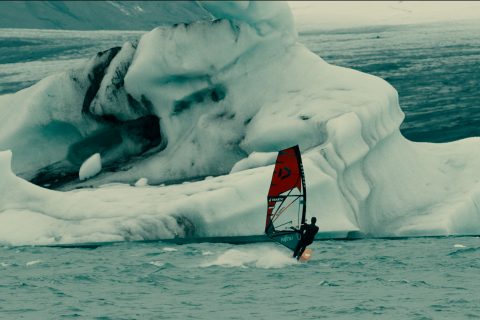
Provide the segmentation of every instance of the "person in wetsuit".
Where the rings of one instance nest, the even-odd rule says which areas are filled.
[[[295,259],[299,260],[308,245],[309,245],[314,242],[313,241],[319,229],[318,226],[315,225],[316,221],[316,217],[312,217],[311,220],[311,224],[306,224],[306,223],[302,225],[299,231],[301,235],[300,241],[298,243],[294,251],[293,256]]]

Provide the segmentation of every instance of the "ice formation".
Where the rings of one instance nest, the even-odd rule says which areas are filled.
[[[479,140],[473,138],[446,144],[412,143],[401,136],[399,128],[404,116],[399,106],[397,91],[382,79],[353,70],[330,65],[298,43],[291,13],[286,3],[262,2],[205,2],[202,7],[218,20],[159,27],[144,35],[138,43],[130,43],[101,52],[82,67],[49,77],[31,87],[13,94],[0,96],[0,150],[13,150],[0,152],[0,244],[41,244],[199,237],[254,235],[263,233],[267,194],[276,154],[279,149],[299,144],[303,154],[308,196],[308,215],[316,215],[322,232],[359,230],[371,236],[474,234],[480,233]],[[101,154],[103,168],[100,174],[84,182],[78,180],[78,167],[93,153]],[[139,188],[132,185],[146,176],[150,185]]]
[[[148,179],[146,178],[141,178],[137,180],[134,185],[137,187],[143,187],[148,185]]]
[[[79,172],[79,179],[81,180],[85,180],[90,178],[96,175],[101,171],[102,167],[101,157],[99,153],[96,153],[86,160],[84,162],[81,166]]]

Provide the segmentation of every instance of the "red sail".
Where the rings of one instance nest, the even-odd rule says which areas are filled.
[[[276,233],[280,232],[285,233],[286,232],[291,233],[291,227],[297,227],[305,221],[305,202],[306,198],[305,191],[305,183],[299,147],[296,146],[279,151],[276,162],[267,198],[267,213],[265,231],[270,237],[274,237]],[[302,205],[301,214],[295,210],[296,206],[294,204]]]
[[[298,145],[290,148],[279,151],[276,162],[268,195],[269,197],[273,197],[278,196],[294,188],[298,188],[299,191],[301,191],[301,176],[299,162],[297,157],[297,153],[295,149],[298,149]]]

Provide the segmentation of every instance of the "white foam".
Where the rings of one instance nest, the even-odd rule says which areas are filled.
[[[41,260],[32,260],[34,261],[30,261],[26,263],[27,268],[29,266],[31,266],[37,264],[41,262]]]
[[[178,249],[170,247],[165,247],[164,246],[163,251],[168,252],[173,252],[178,251]]]
[[[165,265],[165,262],[157,260],[158,261],[152,261],[148,263],[158,267],[161,267]]]
[[[203,267],[219,266],[230,267],[238,267],[243,268],[254,267],[267,269],[274,268],[281,268],[299,263],[291,257],[291,252],[286,249],[281,249],[274,245],[263,245],[261,246],[240,246],[234,249],[230,249],[219,255],[215,260],[206,262],[201,265]]]

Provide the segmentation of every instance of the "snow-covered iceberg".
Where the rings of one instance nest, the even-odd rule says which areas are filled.
[[[267,191],[277,150],[299,144],[303,153],[308,195],[308,215],[318,216],[321,231],[329,232],[358,230],[372,236],[475,234],[480,233],[479,191],[479,141],[474,138],[447,144],[413,143],[402,137],[399,127],[404,118],[395,89],[382,79],[353,70],[330,65],[298,43],[292,16],[286,3],[262,2],[202,2],[203,9],[216,19],[157,28],[144,35],[138,43],[131,43],[99,53],[82,67],[49,77],[31,87],[13,94],[0,96],[0,150],[13,150],[0,153],[0,242],[11,244],[42,244],[197,237],[257,235],[263,233]],[[85,181],[79,181],[78,169],[86,159],[97,152],[101,155],[102,173]],[[148,178],[148,183],[134,184],[142,178]]]

